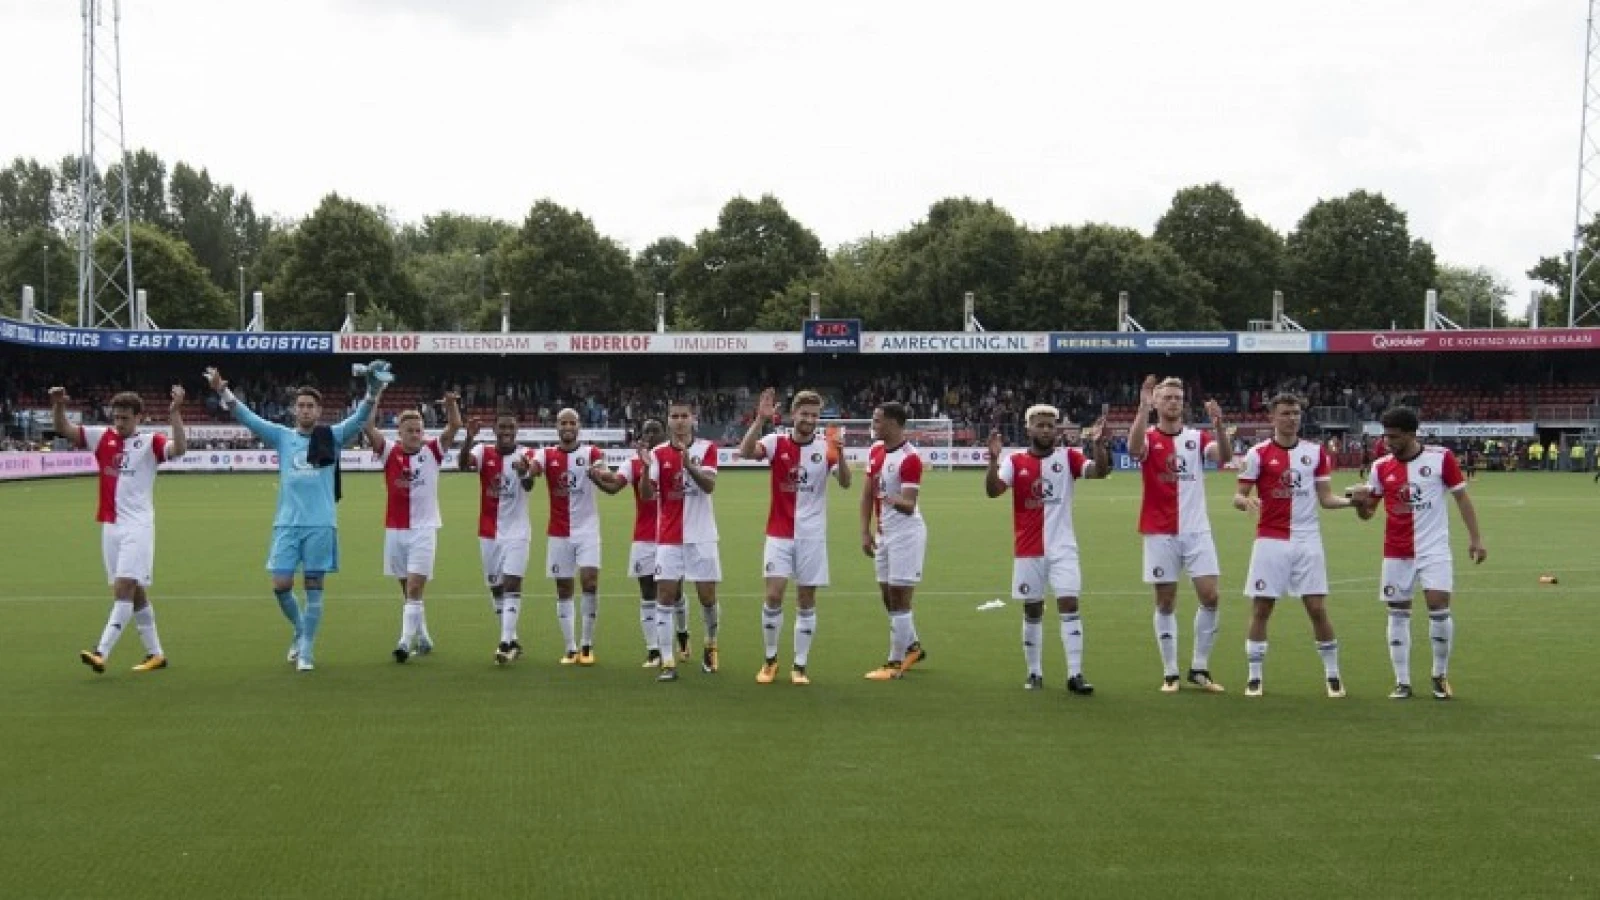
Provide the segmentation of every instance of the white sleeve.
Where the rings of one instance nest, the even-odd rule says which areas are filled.
[[[998,468],[998,476],[1005,484],[1009,486],[1013,485],[1015,476],[1015,467],[1012,453],[1004,453]]]
[[[760,458],[771,460],[775,457],[779,436],[776,432],[763,436],[758,442],[758,446],[762,449],[763,454]]]
[[[1260,455],[1258,446],[1253,446],[1245,453],[1238,477],[1239,482],[1249,482],[1253,483],[1259,480],[1260,472]]]

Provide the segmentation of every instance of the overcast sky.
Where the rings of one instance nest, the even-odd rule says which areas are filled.
[[[1234,189],[1247,210],[1286,234],[1312,202],[1358,189],[1379,190],[1409,214],[1412,235],[1432,241],[1442,262],[1489,266],[1526,297],[1525,269],[1569,244],[1574,205],[1585,29],[1583,0],[1347,0],[1333,4],[1270,0],[940,3],[935,0],[686,0],[277,0],[260,3],[124,0],[122,37],[128,145],[208,167],[214,177],[250,192],[264,212],[301,217],[328,191],[387,206],[405,221],[446,209],[518,220],[542,196],[581,211],[634,251],[666,233],[692,240],[731,196],[773,193],[827,244],[904,229],[943,196],[990,198],[1033,227],[1101,221],[1149,231],[1179,187],[1218,180]],[[78,3],[56,0],[0,0],[0,156],[58,157],[78,150],[81,42]]]

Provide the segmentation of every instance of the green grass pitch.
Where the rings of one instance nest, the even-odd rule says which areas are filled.
[[[1473,485],[1491,559],[1480,568],[1465,564],[1465,530],[1451,511],[1457,562],[1456,702],[1391,702],[1383,607],[1374,599],[1382,525],[1331,512],[1324,518],[1348,700],[1326,700],[1308,625],[1296,602],[1275,616],[1264,699],[1243,698],[1245,602],[1240,596],[1251,523],[1227,504],[1232,479],[1210,478],[1211,511],[1224,571],[1223,627],[1211,668],[1229,693],[1161,695],[1149,596],[1138,580],[1137,480],[1126,474],[1080,486],[1077,520],[1084,565],[1087,669],[1097,696],[1069,696],[1054,619],[1045,627],[1047,692],[1023,692],[1019,608],[977,611],[1009,584],[1009,501],[984,499],[980,472],[936,473],[923,491],[931,549],[916,614],[930,662],[899,683],[861,679],[886,654],[886,621],[856,538],[856,493],[832,495],[833,588],[823,594],[809,689],[786,683],[792,610],[786,620],[781,681],[760,687],[759,566],[766,497],[764,474],[727,472],[717,495],[724,570],[721,673],[658,686],[643,669],[634,585],[623,576],[632,498],[603,498],[606,556],[596,668],[561,668],[553,604],[537,538],[521,631],[531,655],[509,669],[490,662],[497,633],[478,572],[472,479],[447,479],[438,569],[428,600],[437,653],[400,667],[388,655],[401,625],[397,588],[381,576],[381,490],[374,476],[349,475],[341,511],[343,572],[331,579],[316,673],[298,675],[282,661],[288,634],[262,572],[276,481],[272,476],[165,476],[158,480],[157,580],[151,592],[172,668],[137,676],[138,635],[127,634],[102,677],[75,660],[100,632],[107,610],[91,479],[0,486],[6,581],[0,604],[0,897],[775,896],[1600,897],[1600,707],[1591,691],[1600,559],[1594,548],[1600,492],[1585,475],[1488,475]],[[1413,675],[1425,688],[1429,652],[1423,616],[1415,617]],[[1184,589],[1180,661],[1187,663],[1195,601]],[[534,504],[536,532],[546,508],[541,485]]]

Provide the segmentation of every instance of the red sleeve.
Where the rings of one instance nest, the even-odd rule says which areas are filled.
[[[1314,474],[1315,479],[1327,479],[1331,478],[1332,467],[1329,453],[1325,447],[1319,449],[1319,459]]]
[[[1453,490],[1464,484],[1465,480],[1454,453],[1446,448],[1442,453],[1443,459],[1441,475],[1441,479],[1446,488]]]
[[[1077,448],[1068,448],[1068,455],[1069,467],[1072,477],[1075,479],[1081,478],[1087,463],[1087,457]]]
[[[166,434],[156,433],[152,439],[152,447],[156,458],[158,462],[163,462],[168,460],[168,454],[169,442]]]
[[[717,471],[720,451],[716,445],[708,443],[704,456],[701,462],[701,468]]]
[[[444,456],[442,448],[437,439],[428,441],[427,446],[429,450],[435,458],[437,462],[442,463]]]
[[[1204,452],[1209,446],[1215,442],[1214,435],[1210,429],[1199,429],[1200,436],[1199,445],[1201,452]]]
[[[599,447],[591,447],[590,462],[591,466],[596,463],[604,462],[604,453]]]
[[[902,463],[900,469],[900,480],[903,485],[919,485],[922,472],[922,460],[919,454],[910,453]]]

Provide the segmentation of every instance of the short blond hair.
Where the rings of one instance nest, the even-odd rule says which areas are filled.
[[[1058,409],[1052,405],[1040,403],[1030,406],[1026,411],[1024,418],[1025,422],[1030,424],[1035,417],[1041,415],[1047,415],[1059,421],[1061,417]]]
[[[1175,388],[1181,391],[1184,390],[1184,383],[1181,378],[1174,376],[1169,376],[1161,381],[1157,386],[1158,389],[1163,388]]]
[[[406,410],[399,415],[397,421],[397,427],[404,424],[409,421],[416,421],[420,424],[423,420],[421,413],[415,410]]]
[[[791,412],[803,406],[814,406],[821,407],[823,403],[822,397],[817,392],[809,390],[803,390],[796,393],[792,399],[790,407]]]

